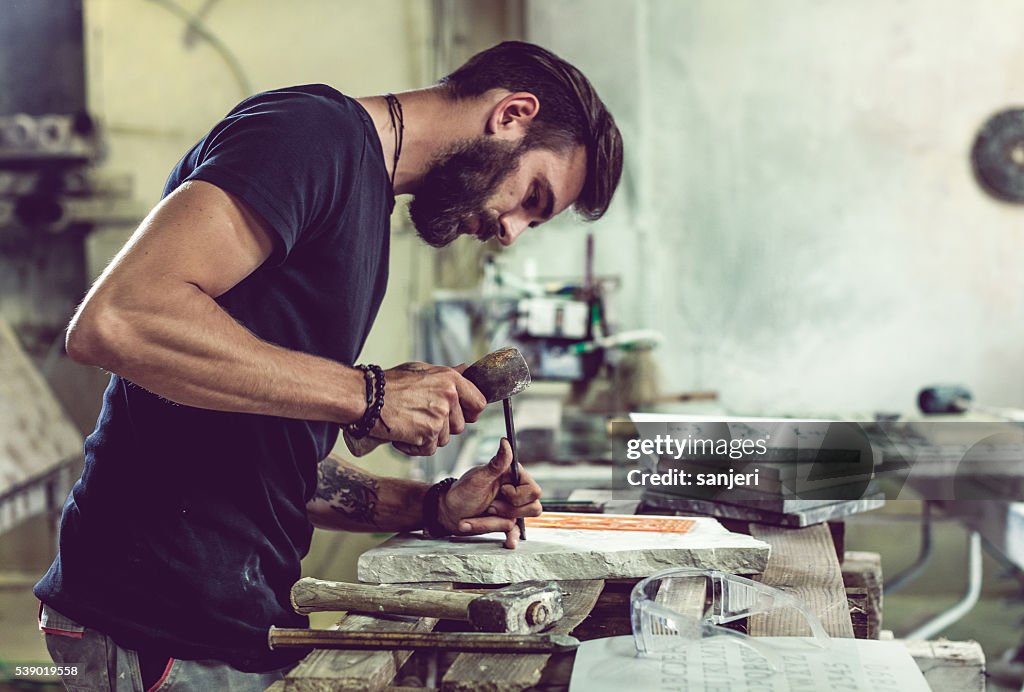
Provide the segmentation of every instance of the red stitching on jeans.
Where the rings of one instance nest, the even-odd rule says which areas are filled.
[[[40,625],[39,628],[44,633],[53,635],[69,637],[70,638],[81,639],[84,633],[53,628],[48,627],[44,627]]]
[[[171,658],[170,657],[162,675],[146,692],[152,692],[161,686],[164,682],[169,674],[175,659]]]

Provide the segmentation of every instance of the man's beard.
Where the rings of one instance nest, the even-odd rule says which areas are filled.
[[[525,150],[522,145],[482,136],[475,139],[461,142],[437,157],[425,174],[409,207],[410,216],[420,237],[427,243],[435,247],[444,247],[460,235],[473,232],[475,219],[479,221],[479,229],[476,234],[480,240],[487,240],[500,233],[501,227],[496,214],[484,206],[509,175],[518,169],[521,157]]]

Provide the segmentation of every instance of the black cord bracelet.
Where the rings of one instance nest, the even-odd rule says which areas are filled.
[[[355,366],[363,373],[365,385],[365,391],[367,407],[364,413],[360,419],[344,426],[345,431],[354,439],[361,439],[367,436],[379,420],[386,429],[391,430],[382,419],[380,415],[384,405],[385,387],[386,383],[383,369],[379,366],[374,364]]]
[[[441,525],[439,517],[441,500],[455,482],[455,478],[449,477],[435,484],[429,488],[424,496],[423,505],[424,531],[430,537],[439,538],[449,536],[454,532]]]

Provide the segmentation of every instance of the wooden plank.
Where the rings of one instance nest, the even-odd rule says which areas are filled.
[[[832,536],[837,557],[842,563],[845,553],[845,530],[846,522],[841,520],[827,522]]]
[[[882,621],[882,574],[881,559],[879,553],[856,551],[849,551],[844,554],[841,570],[853,624],[855,637],[867,639],[879,639]]]
[[[986,683],[985,670],[985,655],[980,645],[974,641],[950,641],[942,639],[934,641],[900,640],[910,652],[932,690],[936,692],[984,692]]]
[[[583,641],[629,634],[631,630],[629,606],[629,596],[638,579],[618,580],[605,580],[604,588],[597,601],[584,621],[573,630],[572,635]]]
[[[847,602],[855,639],[878,639],[879,630],[878,623],[878,611],[872,607],[872,602],[866,589],[846,586]]]
[[[781,588],[800,599],[822,622],[827,633],[835,637],[854,637],[853,630],[840,568],[831,534],[828,527],[822,524],[795,529],[764,525],[750,524],[751,534],[771,545],[771,554],[766,568],[761,578],[762,583]],[[749,632],[752,636],[807,636],[809,632],[801,615],[792,609],[784,608],[750,617]]]
[[[530,688],[538,683],[550,656],[545,654],[513,655],[460,654],[445,674],[442,683],[442,689],[446,692],[507,692]],[[560,581],[563,591],[567,593],[564,603],[564,615],[548,632],[560,634],[569,634],[586,618],[602,592],[604,585],[603,580]]]
[[[312,652],[285,677],[285,692],[326,692],[341,689],[365,692],[375,692],[383,689],[390,684],[399,670],[412,653],[411,651],[353,651],[320,649]],[[438,621],[434,618],[395,617],[387,618],[364,615],[348,615],[333,628],[345,631],[419,632],[432,630]]]

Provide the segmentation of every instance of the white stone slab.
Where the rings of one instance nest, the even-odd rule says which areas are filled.
[[[515,551],[503,548],[504,534],[496,534],[448,539],[429,539],[416,534],[400,534],[361,555],[358,562],[358,578],[363,582],[388,583],[443,581],[488,584],[503,584],[535,579],[597,579],[643,577],[669,567],[692,566],[721,569],[732,573],[751,574],[763,572],[770,550],[769,545],[748,535],[729,532],[713,518],[693,517],[694,525],[686,534],[632,531],[580,530],[528,527],[528,540],[520,542]]]
[[[940,639],[932,641],[908,640],[899,640],[908,650],[929,684],[933,692],[984,692],[986,685],[985,667],[986,659],[981,647],[976,641],[952,641]]]

